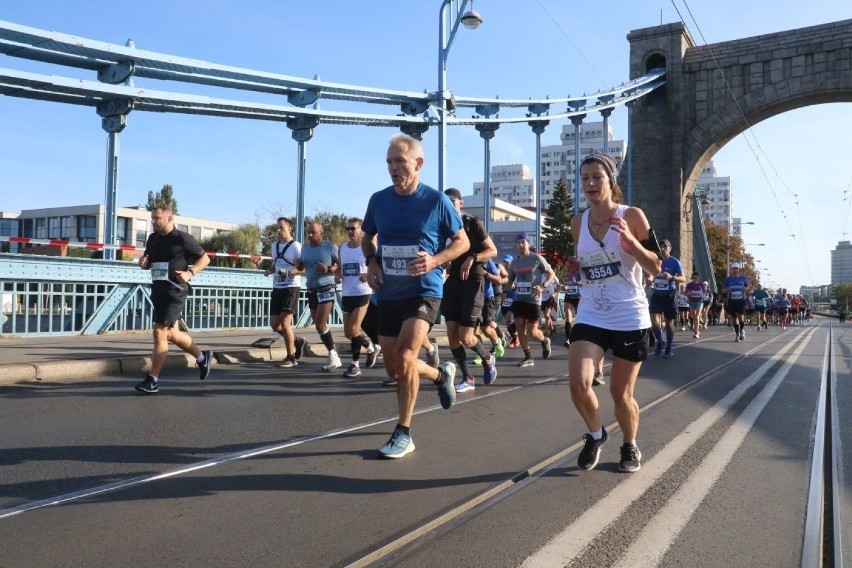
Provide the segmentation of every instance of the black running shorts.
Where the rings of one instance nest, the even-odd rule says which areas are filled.
[[[181,319],[183,310],[188,292],[187,290],[180,290],[170,285],[166,286],[162,286],[154,285],[151,290],[151,299],[153,306],[153,319],[154,323],[170,328]]]
[[[270,300],[270,305],[269,316],[276,316],[288,313],[295,314],[298,306],[298,302],[301,291],[299,287],[290,287],[286,288],[273,288]]]
[[[431,329],[436,320],[441,302],[441,298],[425,297],[417,297],[407,299],[379,301],[378,306],[378,336],[398,337],[404,321],[411,318],[418,318],[428,322]]]
[[[649,330],[645,329],[630,331],[624,331],[610,330],[586,324],[575,324],[572,328],[570,338],[572,344],[578,341],[588,341],[601,347],[604,351],[611,350],[614,356],[632,362],[643,362],[647,357],[647,350]]]
[[[441,314],[448,322],[455,322],[464,327],[475,328],[480,319],[485,301],[483,287],[483,280],[474,278],[466,281],[461,281],[451,278],[444,283],[443,296],[441,304]]]

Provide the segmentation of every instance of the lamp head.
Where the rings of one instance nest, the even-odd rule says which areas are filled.
[[[475,10],[468,10],[460,19],[461,23],[468,29],[476,29],[481,25],[483,21],[481,15]]]

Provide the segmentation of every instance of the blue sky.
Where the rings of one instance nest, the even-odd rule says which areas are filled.
[[[136,6],[98,0],[30,0],[0,3],[0,20],[122,45],[131,37],[137,48],[259,70],[337,82],[412,91],[437,89],[438,0],[310,0],[149,0]],[[603,10],[561,0],[477,0],[474,5],[485,21],[477,31],[460,30],[450,53],[447,84],[456,95],[511,98],[562,97],[596,91],[628,80],[628,31],[680,20],[676,6],[699,45],[852,18],[852,3],[829,0],[812,0],[803,11],[797,3],[772,1],[684,0],[612,0]],[[830,281],[830,252],[839,240],[851,240],[849,210],[852,176],[846,137],[852,129],[852,105],[837,103],[792,111],[754,125],[749,138],[761,162],[740,135],[713,158],[719,175],[730,175],[735,189],[734,215],[755,223],[744,227],[744,240],[758,260],[770,283],[793,288]],[[231,222],[272,222],[276,213],[295,213],[296,145],[285,125],[278,123],[184,115],[133,112],[120,141],[119,206],[145,203],[147,192],[172,183],[183,214]],[[93,109],[0,96],[0,211],[103,202],[106,136]],[[325,125],[318,128],[308,147],[306,213],[322,210],[361,215],[372,192],[389,184],[383,158],[391,129]],[[471,126],[450,129],[448,181],[466,193],[482,178],[483,143]],[[535,141],[527,126],[502,126],[492,143],[492,165],[523,162],[535,168]],[[92,79],[91,73],[35,63],[0,55],[0,67]],[[437,183],[435,137],[427,135],[424,182]],[[137,79],[135,84],[156,89],[201,93],[192,86]],[[627,137],[626,111],[617,109],[611,120],[617,138]],[[558,143],[560,125],[552,124],[542,137],[542,145]],[[221,96],[271,102],[259,95],[233,92]]]

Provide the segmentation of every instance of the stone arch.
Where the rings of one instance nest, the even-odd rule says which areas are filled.
[[[670,239],[685,267],[692,265],[692,219],[686,212],[685,200],[694,189],[697,177],[705,163],[723,146],[750,126],[788,111],[818,104],[852,101],[852,19],[822,25],[701,46],[696,45],[685,25],[677,23],[631,31],[627,38],[631,45],[630,77],[642,76],[652,59],[662,57],[666,63],[665,98],[646,97],[633,105],[630,113],[632,190],[634,204],[642,207],[658,235]]]
[[[792,110],[822,104],[852,102],[852,73],[843,88],[817,89],[812,92],[795,92],[788,86],[783,86],[777,91],[787,91],[778,100],[765,98],[765,93],[748,94],[740,103],[741,115],[735,104],[730,105],[730,111],[719,111],[707,119],[708,128],[696,128],[688,133],[684,163],[687,180],[694,180],[708,160],[730,141],[758,123]],[[684,188],[687,193],[692,189]]]

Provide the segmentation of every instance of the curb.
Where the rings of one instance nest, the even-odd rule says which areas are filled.
[[[130,356],[111,358],[46,361],[31,363],[0,364],[0,385],[27,384],[57,382],[74,382],[88,380],[98,377],[110,376],[141,377],[151,368],[151,356]],[[268,347],[230,350],[226,351],[214,351],[215,358],[214,366],[232,364],[266,362],[283,360],[286,354],[285,348],[274,346],[281,343],[276,340]],[[195,367],[195,360],[187,354],[182,352],[168,354],[163,369],[190,369]],[[329,353],[322,342],[307,344],[305,357],[325,358]],[[449,344],[447,336],[437,336],[430,339],[441,347]]]

